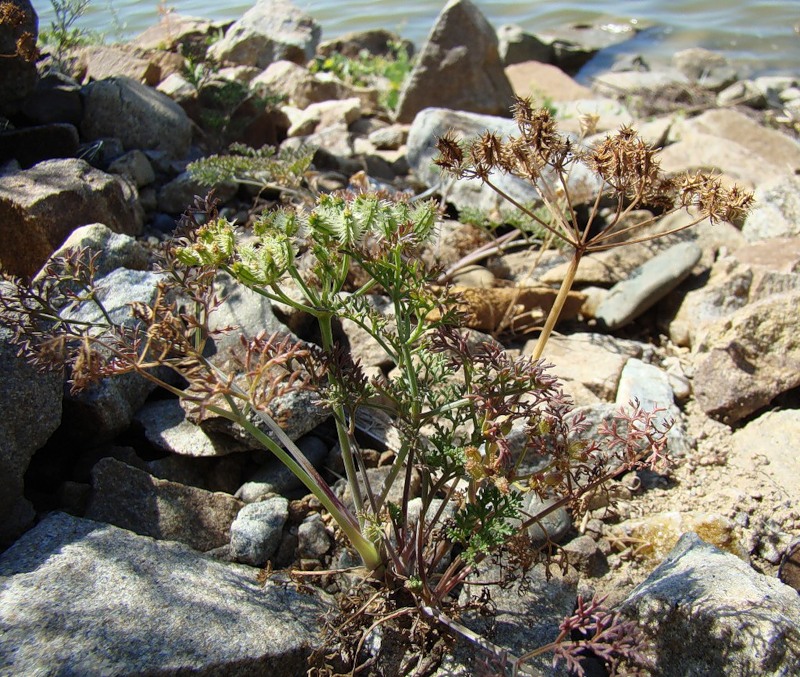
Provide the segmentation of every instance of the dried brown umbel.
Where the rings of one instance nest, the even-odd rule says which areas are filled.
[[[552,114],[546,109],[534,109],[528,99],[517,98],[512,110],[520,135],[505,138],[487,131],[469,144],[463,143],[451,132],[438,139],[439,156],[434,162],[453,177],[479,179],[556,238],[572,248],[573,256],[558,296],[543,328],[533,355],[539,357],[560,313],[574,280],[580,260],[585,254],[663,237],[690,227],[707,218],[713,223],[720,220],[740,222],[752,206],[752,194],[735,185],[727,188],[719,177],[700,172],[676,177],[666,175],[660,166],[656,149],[644,141],[632,127],[626,125],[588,148],[581,147],[565,135],[558,133]],[[589,206],[588,218],[579,219],[570,188],[570,175],[576,165],[582,165],[595,176],[597,184],[594,202]],[[495,178],[503,173],[528,182],[535,188],[550,218],[518,202],[499,186]],[[689,222],[667,231],[649,232],[642,231],[670,213],[691,208],[694,216]],[[654,208],[658,215],[626,227],[619,226],[632,211],[645,207]],[[600,224],[600,207],[603,200],[612,202],[611,216]],[[506,240],[520,232],[503,235]]]

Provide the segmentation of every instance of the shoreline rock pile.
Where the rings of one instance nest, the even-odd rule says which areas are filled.
[[[654,70],[630,54],[584,86],[571,77],[603,47],[535,36],[510,25],[495,31],[469,0],[450,0],[421,47],[393,112],[381,104],[381,85],[347,82],[308,66],[316,57],[388,53],[401,39],[385,31],[368,31],[324,43],[317,23],[286,0],[261,0],[231,26],[172,14],[127,45],[93,46],[73,55],[70,76],[52,69],[34,84],[21,52],[0,76],[0,257],[3,272],[32,279],[51,257],[77,245],[95,248],[104,301],[115,314],[157,292],[150,251],[174,229],[176,217],[206,190],[187,172],[188,163],[236,143],[316,148],[312,165],[318,190],[331,192],[358,180],[389,189],[443,195],[450,208],[431,258],[446,268],[490,240],[483,230],[457,219],[470,212],[489,222],[508,215],[508,206],[476,182],[445,185],[431,165],[436,137],[446,132],[514,131],[507,114],[513,94],[532,97],[552,110],[561,127],[588,146],[628,123],[662,151],[660,164],[668,172],[709,169],[756,192],[756,206],[743,224],[708,223],[659,239],[584,257],[577,272],[574,310],[544,354],[591,426],[634,398],[675,418],[669,448],[678,463],[670,475],[623,477],[611,487],[618,500],[613,513],[599,496],[580,525],[564,511],[547,527],[569,555],[570,571],[553,583],[542,579],[537,601],[503,594],[497,609],[515,627],[508,648],[519,655],[553,635],[578,593],[604,592],[654,638],[655,674],[792,674],[800,671],[800,596],[777,576],[800,534],[800,397],[800,74],[742,79],[721,56],[698,48],[676,54],[671,67]],[[67,394],[61,374],[40,373],[17,357],[9,328],[0,328],[0,475],[5,479],[0,506],[0,573],[0,673],[103,673],[304,674],[307,655],[320,644],[320,615],[334,603],[325,590],[302,594],[281,578],[257,585],[255,567],[332,568],[349,562],[320,506],[285,468],[244,434],[216,420],[197,421],[138,377],[109,380],[78,395]],[[538,285],[556,289],[567,269],[563,252],[506,251],[455,273],[452,280],[494,304],[475,327],[513,352],[532,353],[534,342],[508,332],[498,301],[509,290]],[[299,393],[280,401],[287,432],[320,471],[332,477],[342,469],[327,411]],[[229,301],[217,326],[236,325],[245,336],[278,329],[303,335],[304,323],[229,280],[220,280]],[[389,371],[384,352],[346,322],[340,330],[366,369]],[[246,223],[255,194],[236,182],[216,188],[225,214]],[[374,449],[363,452],[375,481],[388,472],[392,440],[376,432]],[[594,199],[591,177],[574,174],[568,186],[576,204]],[[461,646],[446,674],[469,674],[470,659]],[[510,183],[504,189],[525,203],[537,199],[528,186]],[[662,233],[685,224],[685,213],[655,223]],[[14,0],[31,24],[28,0]],[[536,322],[539,298],[524,310]],[[216,345],[221,360],[236,344]],[[464,618],[464,624],[481,629],[481,618]]]

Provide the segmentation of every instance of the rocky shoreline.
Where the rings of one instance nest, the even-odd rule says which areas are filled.
[[[446,133],[510,132],[509,106],[514,95],[534,97],[585,147],[627,124],[658,148],[665,171],[711,170],[756,192],[756,205],[743,223],[702,223],[659,239],[585,256],[577,272],[573,310],[547,345],[546,358],[592,426],[632,399],[663,408],[676,421],[669,437],[674,466],[668,474],[637,473],[613,482],[614,510],[599,497],[579,524],[563,509],[547,527],[570,559],[566,574],[539,581],[530,596],[493,592],[498,613],[494,631],[477,615],[461,621],[517,655],[551,640],[579,594],[603,593],[653,639],[654,674],[795,674],[800,668],[799,552],[800,518],[800,340],[800,75],[744,79],[720,56],[699,48],[677,53],[670,68],[653,70],[631,53],[584,87],[571,76],[611,42],[599,31],[549,41],[507,25],[496,31],[468,0],[451,0],[419,49],[382,30],[323,41],[315,20],[284,0],[259,2],[232,26],[172,15],[128,44],[85,47],[40,76],[20,36],[35,28],[35,12],[27,0],[13,0],[24,20],[0,25],[3,66],[0,88],[0,263],[4,272],[31,280],[53,256],[84,245],[100,252],[96,263],[107,306],[123,313],[131,301],[150,301],[158,288],[152,253],[173,230],[180,214],[207,191],[190,164],[236,144],[314,152],[309,178],[318,192],[365,186],[440,197],[448,206],[438,247],[424,254],[474,301],[470,328],[519,355],[533,352],[529,336],[565,274],[568,257],[558,249],[495,251],[462,263],[492,239],[482,227],[508,219],[508,205],[474,181],[450,185],[432,168],[436,138]],[[279,575],[259,584],[259,567],[325,571],[353,564],[321,506],[276,459],[222,420],[197,420],[137,376],[109,379],[76,396],[68,393],[60,374],[40,373],[17,356],[12,327],[2,326],[0,408],[0,546],[0,674],[305,674],[307,656],[321,643],[320,620],[340,588],[334,576],[312,590]],[[328,412],[299,393],[275,403],[286,431],[320,471],[333,478],[343,470]],[[284,329],[306,339],[307,322],[230,281],[221,283],[228,301],[214,321],[249,335]],[[245,225],[257,208],[283,201],[303,205],[309,195],[232,180],[214,188],[225,215]],[[416,57],[388,109],[386,95],[397,84],[383,74],[340,79],[324,64],[337,56],[397,59],[401,49]],[[363,426],[368,474],[385,477],[393,457],[391,433],[368,421]],[[341,336],[366,370],[389,373],[386,355],[354,324],[342,323]],[[426,674],[473,674],[475,647],[461,646]],[[568,186],[576,204],[593,200],[592,186],[575,174]],[[690,216],[674,215],[656,222],[658,232],[673,231]],[[230,335],[216,347],[221,355],[238,342]],[[538,198],[513,185],[521,203]]]

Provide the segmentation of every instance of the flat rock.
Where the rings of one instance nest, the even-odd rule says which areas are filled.
[[[92,470],[93,491],[86,514],[87,519],[108,523],[133,532],[161,540],[177,541],[203,552],[226,545],[229,541],[231,525],[244,504],[229,494],[209,491],[154,477],[148,473],[111,458],[104,458]]]
[[[441,12],[420,51],[413,69],[402,89],[396,112],[396,121],[410,123],[423,108],[435,106],[492,115],[508,115],[513,99],[513,91],[503,69],[498,50],[498,39],[494,30],[480,11],[470,0],[450,0]]]
[[[630,594],[621,607],[623,613],[636,621],[652,642],[651,654],[656,666],[655,673],[666,677],[691,675],[754,674],[774,676],[796,674],[800,668],[800,597],[795,590],[773,578],[759,574],[739,558],[704,542],[693,532],[683,536],[664,562],[639,586]]]
[[[535,60],[515,63],[506,67],[505,72],[515,94],[521,97],[532,97],[534,102],[540,104],[546,100],[557,102],[579,100],[592,98],[592,93],[590,89],[578,83],[572,78],[554,65]]]
[[[161,69],[157,64],[150,60],[137,55],[130,50],[113,45],[91,45],[81,49],[78,54],[75,69],[84,73],[84,81],[101,80],[109,77],[124,76],[152,87],[158,84],[161,78]]]
[[[763,300],[746,306],[712,324],[694,351],[694,391],[698,403],[707,414],[727,423],[733,423],[767,405],[778,395],[800,385],[800,347],[797,309],[800,302],[800,290],[767,297]]]
[[[222,39],[212,45],[207,55],[217,61],[265,68],[275,61],[286,60],[302,64],[312,59],[321,36],[321,28],[314,19],[287,0],[258,0],[255,5],[245,12],[242,17],[231,25]]]
[[[305,673],[307,657],[320,643],[319,618],[330,606],[319,594],[299,594],[291,584],[257,582],[253,568],[214,561],[180,544],[158,541],[107,525],[55,512],[0,556],[0,669],[7,674],[72,674],[79,675],[188,674],[294,677]]]
[[[667,87],[677,85],[686,85],[690,81],[683,74],[676,70],[660,70],[656,71],[636,71],[608,72],[600,74],[593,79],[592,90],[604,96],[621,98],[628,94],[657,94]]]
[[[701,257],[702,252],[696,244],[691,242],[684,242],[673,246],[647,262],[634,271],[629,278],[614,286],[598,307],[595,316],[605,327],[611,330],[624,326],[654,305],[679,285],[690,273]]]
[[[164,151],[173,158],[182,158],[187,155],[191,141],[192,127],[190,119],[181,107],[164,94],[128,77],[112,77],[92,82],[84,87],[84,101],[85,109],[81,132],[88,141],[114,136],[120,140],[125,150],[139,149]]]
[[[136,191],[132,186],[110,175],[93,168],[81,159],[63,159],[42,162],[27,170],[0,176],[0,262],[6,272],[30,278],[38,271],[55,249],[59,247],[73,230],[86,224],[103,223],[114,232],[137,236],[141,232],[143,217],[136,204]]]

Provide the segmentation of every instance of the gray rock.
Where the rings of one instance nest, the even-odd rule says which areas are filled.
[[[112,231],[130,235],[141,234],[143,215],[136,203],[136,191],[130,184],[93,168],[81,159],[62,159],[42,162],[27,170],[0,176],[0,262],[6,272],[27,277],[33,276],[73,230],[84,225],[98,222],[103,223]]]
[[[149,267],[150,256],[146,248],[137,240],[131,236],[114,232],[102,223],[93,223],[78,228],[71,233],[60,247],[53,252],[52,257],[63,256],[71,249],[89,248],[92,253],[97,255],[95,262],[96,275],[98,279],[119,268],[124,268],[132,270],[145,270]],[[41,270],[36,277],[43,275]]]
[[[0,546],[9,543],[34,521],[35,513],[30,503],[24,496],[24,476],[34,452],[43,445],[60,424],[63,375],[58,372],[41,373],[23,358],[17,355],[19,348],[9,342],[14,333],[10,327],[0,326],[0,372],[3,376],[0,380],[0,475],[3,479],[3,490],[0,494]],[[4,292],[2,284],[0,293]]]
[[[797,310],[800,299],[800,290],[768,297],[761,301],[748,305],[711,325],[695,351],[694,391],[698,403],[706,413],[727,423],[733,423],[765,406],[776,396],[800,385],[800,345],[797,340],[798,331]]]
[[[269,559],[277,550],[281,542],[283,529],[288,517],[288,500],[282,497],[273,497],[261,502],[251,503],[242,508],[231,526],[231,537],[230,542],[233,555],[240,562],[254,566],[264,566]]]
[[[621,374],[616,399],[616,404],[623,407],[636,400],[646,410],[660,409],[664,410],[655,416],[654,421],[658,426],[669,420],[674,422],[667,436],[669,453],[673,457],[685,457],[691,449],[691,442],[686,433],[680,409],[674,404],[674,395],[669,375],[657,366],[646,363],[639,359],[632,358],[627,361]]]
[[[84,73],[83,82],[98,81],[111,77],[122,76],[151,87],[157,85],[161,78],[161,67],[153,60],[138,55],[131,50],[119,45],[108,45],[94,44],[78,49],[75,58],[75,70]]]
[[[800,234],[800,176],[787,176],[778,178],[760,185],[754,193],[755,203],[742,228],[743,235],[750,242],[779,237],[794,237]]]
[[[232,496],[218,492],[212,492],[156,478],[147,473],[110,458],[104,458],[92,470],[93,493],[86,513],[88,519],[109,523],[132,532],[162,540],[178,541],[203,552],[226,545],[229,541],[231,526],[243,504]]]
[[[138,150],[132,150],[113,161],[109,166],[109,172],[125,176],[134,182],[138,189],[155,181],[155,173],[149,160],[143,152]]]
[[[561,506],[538,520],[528,528],[528,534],[532,542],[539,545],[549,540],[557,543],[563,539],[572,527],[572,519],[566,507]],[[522,509],[528,516],[533,517],[551,507],[558,499],[543,500],[533,492],[529,492],[524,496]],[[523,519],[529,519],[525,515]]]
[[[318,46],[317,51],[318,56],[328,57],[338,53],[349,58],[357,59],[363,50],[372,55],[388,55],[393,53],[393,45],[400,44],[406,49],[409,56],[413,55],[414,45],[396,33],[385,29],[372,29],[347,33],[334,39],[325,41]]]
[[[285,466],[276,459],[272,457],[254,473],[236,492],[236,496],[246,503],[251,503],[257,501],[262,497],[272,493],[286,495],[298,489],[303,486],[300,480]],[[321,439],[312,435],[298,439],[297,444],[311,464],[318,469],[321,469],[329,453],[329,448]]]
[[[766,107],[767,102],[764,94],[751,80],[740,80],[728,86],[718,93],[716,99],[716,106],[720,108],[742,105],[757,109],[762,109]]]
[[[623,603],[620,611],[634,619],[653,643],[652,655],[659,675],[670,676],[730,674],[774,676],[796,674],[800,669],[800,597],[795,590],[770,577],[759,574],[737,557],[705,543],[693,532],[683,536],[667,558]]]
[[[678,286],[690,273],[701,257],[702,252],[698,246],[690,241],[678,244],[663,252],[640,267],[626,280],[615,285],[601,303],[595,314],[598,321],[611,331],[627,324],[654,305]]]
[[[629,94],[652,95],[660,93],[664,88],[677,85],[687,85],[689,82],[688,78],[678,71],[665,69],[656,71],[638,71],[608,72],[600,74],[593,80],[592,87],[594,91],[604,96],[621,98]]]
[[[535,36],[524,31],[520,26],[512,24],[504,24],[497,29],[498,43],[498,51],[504,66],[530,61],[550,63],[554,57],[554,51],[552,45],[545,43]]]
[[[337,79],[324,80],[312,74],[304,67],[287,60],[280,60],[271,64],[261,73],[251,80],[250,85],[251,89],[255,91],[264,90],[284,96],[287,102],[303,110],[313,103],[342,99],[350,95],[351,90],[343,83]]]
[[[420,111],[432,105],[490,115],[508,115],[513,99],[513,93],[498,52],[498,40],[496,34],[483,15],[470,0],[450,0],[443,9],[421,49],[414,67],[403,87],[396,113],[396,121],[411,122]]]
[[[150,443],[159,448],[172,453],[192,457],[210,457],[223,456],[245,450],[249,448],[240,442],[224,435],[205,432],[201,427],[186,419],[186,414],[179,401],[175,399],[149,401],[135,413],[133,420],[144,429],[145,436]]]
[[[318,594],[299,594],[291,584],[267,582],[259,585],[251,568],[213,561],[180,544],[156,541],[110,526],[58,513],[51,515],[0,557],[0,664],[8,674],[71,674],[76,675],[193,674],[292,677],[305,672],[307,658],[321,640],[318,621],[330,604]]]
[[[314,19],[300,10],[287,0],[259,0],[246,13],[227,30],[223,39],[215,43],[208,51],[208,56],[218,61],[265,68],[275,61],[286,60],[303,64],[312,59],[320,39],[321,29]]]
[[[193,179],[189,172],[183,172],[160,188],[158,192],[158,210],[170,214],[181,214],[194,203],[195,196],[204,195],[209,191],[209,186],[204,185]],[[215,195],[223,204],[236,194],[239,185],[233,183],[222,183],[214,187]]]
[[[440,186],[442,179],[440,171],[432,163],[438,153],[435,146],[438,138],[451,130],[464,139],[476,137],[486,131],[493,131],[504,137],[519,135],[518,126],[511,120],[498,117],[438,108],[426,108],[415,117],[410,129],[407,145],[407,154],[409,165],[419,180],[430,187]],[[507,202],[491,189],[483,185],[476,179],[455,181],[447,191],[447,198],[457,209],[472,208],[491,214],[508,208]],[[574,205],[589,201],[599,186],[597,178],[581,164],[573,166],[568,179],[569,190]],[[513,177],[495,172],[491,178],[501,189],[523,204],[541,199],[537,190],[529,183]]]
[[[26,97],[22,104],[22,114],[34,124],[42,125],[56,123],[69,123],[77,127],[80,123],[83,113],[83,107],[80,94],[80,84],[70,77],[57,71],[51,71],[40,78],[35,90]]]
[[[568,563],[581,573],[590,577],[599,576],[608,570],[607,563],[595,540],[590,535],[581,535],[566,543],[563,547]]]
[[[672,60],[673,66],[689,79],[705,89],[720,91],[737,80],[737,73],[724,56],[716,52],[698,47],[693,47],[674,53]]]
[[[134,372],[105,378],[76,394],[68,394],[64,401],[64,422],[62,429],[67,438],[88,443],[99,443],[112,439],[130,425],[134,414],[143,404],[155,385]],[[115,322],[135,323],[129,304],[138,301],[148,304],[155,298],[161,275],[156,273],[118,268],[99,280],[96,286],[98,299],[102,302]],[[95,322],[102,321],[101,311],[92,303],[87,302],[69,314],[69,318]]]
[[[136,81],[125,77],[113,77],[94,82],[84,87],[85,111],[81,131],[86,139],[93,140],[111,136],[119,138],[125,149],[154,150],[164,151],[174,158],[182,158],[187,155],[191,141],[192,129],[191,122],[184,110],[167,96]]]
[[[330,549],[332,544],[331,537],[317,512],[306,518],[302,524],[298,527],[298,553],[300,557],[317,559],[323,557]]]
[[[160,50],[182,54],[205,53],[209,39],[216,37],[230,22],[216,22],[205,19],[180,15],[175,12],[168,12],[162,16],[160,22],[151,26],[130,41],[131,45],[143,50]]]

